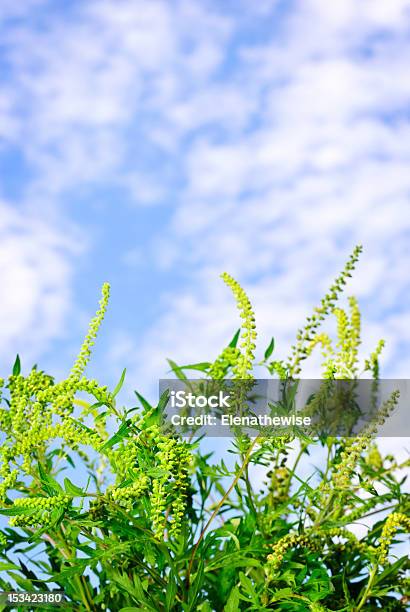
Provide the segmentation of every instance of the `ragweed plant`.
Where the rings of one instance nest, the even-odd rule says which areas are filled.
[[[371,375],[373,416],[357,436],[326,435],[296,438],[294,434],[274,437],[236,435],[231,441],[223,440],[232,460],[213,461],[212,444],[185,439],[163,427],[163,412],[168,400],[166,393],[154,404],[136,392],[136,405],[126,407],[117,402],[125,371],[114,391],[86,376],[86,367],[108,304],[109,286],[104,284],[100,305],[67,378],[58,382],[36,367],[24,373],[18,357],[9,376],[1,380],[0,439],[0,511],[4,518],[0,533],[0,586],[2,590],[43,591],[63,589],[69,610],[210,612],[248,610],[322,611],[406,610],[410,600],[408,555],[403,553],[403,541],[410,529],[410,501],[404,485],[410,462],[383,455],[376,442],[379,430],[400,399],[395,391],[380,407],[377,403],[382,340],[361,364],[361,320],[358,302],[350,296],[345,307],[339,299],[362,250],[357,246],[343,270],[295,338],[288,357],[271,359],[276,347],[272,339],[258,365],[283,384],[303,374],[303,363],[319,348],[323,354],[321,385],[305,404],[306,415],[337,409],[332,392],[336,380],[351,381],[352,390],[363,372]],[[216,358],[187,366],[170,363],[177,378],[186,379],[185,371],[196,370],[208,381],[243,380],[243,389],[253,388],[257,332],[250,299],[238,282],[226,273],[221,276],[236,298],[242,327]],[[320,329],[327,318],[335,318],[335,334]],[[305,475],[315,456],[323,457],[309,476]]]

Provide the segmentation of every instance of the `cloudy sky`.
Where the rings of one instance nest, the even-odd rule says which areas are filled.
[[[285,356],[296,332],[357,243],[363,243],[364,253],[349,292],[358,295],[364,316],[364,348],[372,348],[380,336],[387,338],[384,375],[410,377],[410,170],[410,2],[406,0],[287,0],[170,0],[73,0],[64,3],[41,0],[3,0],[0,4],[0,320],[1,370],[7,374],[18,351],[26,368],[35,362],[59,375],[70,368],[105,279],[113,285],[111,307],[89,371],[113,385],[127,366],[129,386],[146,391],[167,371],[166,356],[181,362],[213,359],[239,326],[233,299],[218,277],[225,269],[242,283],[254,302],[262,352],[274,334],[278,356]]]

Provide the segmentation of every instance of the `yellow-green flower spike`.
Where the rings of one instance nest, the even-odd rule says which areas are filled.
[[[251,378],[250,371],[251,371],[254,359],[255,342],[257,335],[256,331],[255,318],[251,303],[246,293],[237,281],[227,273],[223,273],[221,277],[225,283],[232,291],[236,299],[237,305],[240,312],[240,316],[243,320],[241,337],[242,341],[240,347],[242,350],[233,369],[235,378],[242,379]]]
[[[379,426],[383,424],[385,420],[396,406],[400,395],[398,391],[394,391],[391,395],[389,399],[385,401],[376,416],[374,420],[370,422],[359,436],[343,450],[340,456],[341,460],[333,477],[333,483],[335,488],[346,489],[350,488],[350,481],[352,473],[355,468],[359,458],[364,451],[368,449],[372,442],[374,436],[377,432]]]
[[[380,564],[385,564],[387,560],[388,551],[397,530],[401,528],[410,533],[410,518],[403,513],[393,512],[387,518],[383,527],[378,550]]]
[[[382,351],[385,345],[385,342],[382,338],[378,343],[377,347],[371,354],[369,358],[365,362],[365,370],[371,371],[373,379],[376,380],[379,378],[379,358]]]
[[[97,335],[98,331],[103,320],[107,309],[110,292],[110,286],[108,283],[104,283],[102,287],[102,296],[98,306],[100,306],[95,316],[90,322],[88,331],[80,350],[79,354],[71,370],[70,377],[77,380],[81,377],[91,356],[91,350]]]
[[[220,380],[224,378],[230,368],[234,369],[237,365],[241,355],[240,349],[233,347],[226,347],[212,365],[209,372],[210,377],[214,380]]]
[[[351,277],[351,273],[355,267],[363,247],[358,244],[354,249],[342,271],[331,286],[329,290],[321,301],[319,306],[315,308],[313,314],[307,318],[307,324],[297,332],[296,343],[292,348],[291,354],[287,363],[287,367],[290,374],[294,376],[300,373],[301,369],[301,363],[308,355],[308,351],[307,347],[314,337],[318,328],[329,313],[332,312],[346,282],[347,278]]]

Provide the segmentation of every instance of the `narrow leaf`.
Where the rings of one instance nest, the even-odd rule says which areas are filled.
[[[209,362],[201,362],[197,363],[188,365],[180,366],[179,367],[180,370],[192,370],[206,372],[208,371],[212,364]]]
[[[6,563],[1,562],[0,565],[0,570],[9,570],[11,569],[16,570],[20,570],[20,567],[12,563]]]
[[[227,602],[224,608],[224,612],[237,612],[239,609],[239,591],[237,587],[235,586],[231,591]]]
[[[169,389],[166,389],[162,394],[158,403],[157,408],[157,410],[160,414],[168,403],[169,395]]]
[[[38,470],[40,479],[43,486],[43,490],[49,495],[53,496],[54,495],[64,493],[64,491],[60,484],[49,474],[46,473],[43,467],[39,461],[38,464]]]
[[[126,372],[126,368],[123,369],[120,379],[115,388],[112,394],[112,397],[115,398],[121,389],[123,385],[125,378]]]
[[[236,348],[240,335],[241,330],[239,329],[238,329],[228,346],[232,348]]]
[[[274,338],[272,337],[271,341],[264,354],[264,360],[268,360],[269,358],[272,354],[274,349],[275,343]]]
[[[66,477],[65,479],[64,477],[64,486],[65,490],[68,495],[76,496],[80,496],[84,495],[82,489],[73,483]]]
[[[152,406],[149,403],[139,392],[135,391],[134,392],[141,404],[144,409],[144,410],[148,411],[151,410]]]
[[[171,369],[177,377],[178,378],[181,380],[187,380],[187,376],[185,375],[181,369],[173,360],[169,359],[167,359],[168,362],[171,367]]]
[[[17,376],[20,374],[21,370],[21,363],[19,355],[17,354],[13,367],[12,372],[13,376]]]
[[[100,452],[106,450],[110,448],[127,436],[130,430],[129,425],[129,421],[125,421],[120,427],[118,431],[98,449]]]

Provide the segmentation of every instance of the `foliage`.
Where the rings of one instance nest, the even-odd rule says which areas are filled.
[[[44,591],[63,588],[72,610],[214,611],[261,610],[317,611],[404,610],[410,600],[408,571],[410,564],[406,556],[393,560],[396,534],[410,530],[409,495],[404,492],[400,471],[410,466],[409,460],[399,465],[393,456],[382,457],[376,443],[377,425],[370,426],[364,437],[310,439],[237,437],[232,443],[232,463],[212,463],[212,453],[204,453],[198,443],[162,432],[161,413],[167,398],[163,396],[155,407],[137,392],[138,406],[122,407],[116,402],[126,372],[113,392],[83,374],[107,306],[110,287],[104,285],[100,306],[68,378],[59,382],[35,367],[25,376],[18,357],[11,375],[1,384],[4,389],[0,414],[0,511],[9,521],[0,533],[0,588],[4,590]],[[273,377],[285,378],[301,374],[302,365],[317,345],[322,347],[324,379],[359,377],[360,313],[355,298],[349,298],[349,313],[335,305],[362,249],[357,246],[344,269],[298,335],[288,360],[271,360],[276,345],[272,339],[261,363]],[[186,370],[196,369],[209,378],[252,378],[256,334],[253,310],[245,291],[226,273],[222,277],[236,297],[243,321],[242,329],[216,360],[182,367],[170,362],[176,375],[184,378]],[[308,480],[300,478],[300,469],[314,447],[324,449],[328,460]],[[379,374],[378,359],[383,346],[381,342],[363,365],[375,380]],[[331,313],[337,317],[337,341],[318,329]],[[260,491],[251,486],[254,468],[265,469],[266,482]],[[368,524],[368,517],[378,518],[360,539],[350,527],[355,523]],[[66,477],[67,469],[78,477],[86,472],[89,476],[85,486]],[[398,398],[394,394],[378,416],[385,419]]]

